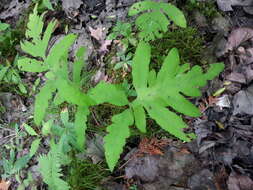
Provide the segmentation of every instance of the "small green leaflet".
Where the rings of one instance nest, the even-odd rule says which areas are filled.
[[[41,88],[39,94],[36,96],[35,101],[34,116],[34,120],[36,125],[40,125],[40,124],[44,117],[46,112],[46,110],[48,107],[49,101],[52,97],[52,93],[56,90],[52,81],[47,81],[45,85]]]
[[[83,151],[84,150],[85,138],[85,134],[87,126],[86,127],[87,117],[89,114],[89,112],[88,107],[84,106],[78,106],[78,108],[75,117],[75,123],[74,123],[76,138],[76,147],[79,151]]]
[[[80,47],[76,53],[76,59],[73,65],[73,82],[77,84],[77,86],[78,86],[82,85],[80,84],[81,80],[81,73],[84,63],[84,57],[86,52],[86,48],[85,47],[81,47],[81,49]]]
[[[5,23],[2,23],[0,20],[0,32],[5,30],[8,29],[10,25]]]
[[[49,120],[47,122],[43,123],[42,130],[42,135],[45,136],[49,135],[51,133],[51,129],[54,121],[53,119]]]
[[[51,0],[43,0],[42,3],[42,4],[50,10],[54,10],[50,1]]]
[[[30,158],[33,156],[34,156],[38,149],[41,141],[41,139],[36,139],[32,142],[29,154]]]
[[[39,157],[38,162],[39,160],[39,170],[42,175],[43,179],[43,180],[49,187],[49,189],[56,190],[66,190],[70,189],[69,185],[63,180],[60,178],[63,176],[61,166],[61,154],[59,150],[59,146],[57,145],[52,146],[50,151],[47,155],[43,155]]]
[[[146,131],[146,114],[144,108],[140,105],[136,105],[138,106],[133,106],[133,112],[135,120],[135,124],[138,129],[142,132],[145,133]]]
[[[0,71],[0,81],[4,79],[3,78],[5,77],[5,75],[7,72],[9,68],[9,66],[5,66],[7,67],[2,67]]]
[[[26,124],[23,125],[27,133],[32,136],[38,136],[38,135],[32,127]]]

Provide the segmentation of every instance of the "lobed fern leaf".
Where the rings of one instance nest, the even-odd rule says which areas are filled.
[[[80,90],[81,82],[81,72],[83,65],[83,61],[85,50],[84,48],[80,48],[76,55],[76,60],[73,67],[73,75],[72,80],[69,79],[68,60],[68,51],[70,47],[75,41],[77,36],[74,34],[70,34],[63,37],[60,41],[53,45],[48,54],[47,55],[48,44],[54,29],[56,25],[56,21],[51,21],[48,25],[44,33],[43,32],[43,27],[44,25],[43,20],[44,14],[39,16],[37,10],[37,5],[36,5],[32,14],[30,14],[26,32],[26,38],[28,39],[21,43],[21,49],[31,56],[24,56],[18,60],[18,65],[21,70],[29,72],[42,72],[46,71],[48,72],[44,75],[49,79],[36,97],[34,115],[35,124],[39,125],[43,119],[45,115],[49,100],[53,97],[53,93],[56,92],[55,98],[53,102],[57,105],[65,101],[69,103],[84,107],[95,103],[94,101]],[[83,127],[83,122],[87,120],[81,119],[78,113],[76,125],[81,124]],[[79,135],[78,139],[80,149],[80,145],[83,140]],[[77,127],[80,131],[82,127]]]
[[[36,5],[32,14],[29,15],[29,21],[27,25],[27,29],[25,35],[28,40],[25,41],[21,43],[21,49],[25,52],[36,58],[40,58],[43,61],[32,58],[24,57],[23,57],[19,60],[18,61],[18,65],[21,70],[24,70],[30,72],[40,72],[45,71],[50,68],[44,63],[45,59],[49,41],[56,25],[56,21],[51,21],[48,25],[44,33],[42,32],[44,24],[43,20],[44,14],[43,14],[39,17],[37,10],[37,5]]]
[[[88,96],[92,97],[92,98],[96,103],[94,104],[110,103],[119,106],[123,106],[128,104],[127,96],[126,95],[123,89],[122,89],[118,86],[101,81],[97,86],[93,88],[88,92]]]
[[[140,30],[139,35],[140,39],[147,41],[153,40],[156,38],[160,38],[162,37],[162,33],[164,33],[168,31],[168,26],[171,20],[177,25],[184,28],[186,27],[186,20],[183,13],[176,7],[173,5],[169,3],[155,2],[147,0],[147,1],[138,2],[132,5],[132,6],[129,10],[129,16],[133,16],[145,11],[147,11],[146,12],[142,14],[137,18],[135,23],[139,29]]]
[[[176,137],[184,141],[190,141],[193,134],[187,134],[183,132],[183,129],[187,127],[182,118],[167,108],[169,107],[178,112],[189,116],[196,117],[200,115],[198,108],[185,98],[184,95],[193,97],[201,95],[199,88],[206,85],[207,80],[211,80],[221,72],[224,68],[224,64],[220,63],[212,64],[208,71],[205,74],[199,66],[194,66],[190,71],[189,64],[180,65],[180,60],[178,51],[175,47],[170,51],[165,59],[159,72],[157,73],[153,70],[149,71],[149,67],[151,55],[151,49],[149,44],[144,42],[140,42],[136,50],[133,60],[132,71],[133,85],[137,94],[137,98],[131,102],[128,102],[129,108],[120,114],[113,116],[111,125],[107,128],[108,134],[105,138],[105,143],[106,159],[110,169],[113,170],[121,153],[122,153],[126,138],[129,137],[129,126],[135,123],[136,127],[142,132],[146,132],[146,113],[160,125],[164,129]],[[119,96],[119,92],[111,90],[113,85],[101,82],[87,94],[93,97],[97,104],[107,102],[116,105],[125,105],[128,101],[124,95]]]
[[[111,125],[107,127],[107,132],[109,133],[105,136],[104,140],[105,144],[104,143],[105,151],[105,157],[111,171],[113,171],[114,168],[123,150],[123,148],[126,142],[126,140],[130,135],[130,131],[129,126],[131,126],[134,122],[131,110],[127,109],[121,113],[113,116]]]
[[[164,129],[180,139],[188,142],[191,139],[181,130],[187,126],[180,117],[166,108],[168,106],[172,108],[176,111],[186,115],[195,117],[200,115],[199,110],[194,105],[181,95],[181,93],[187,96],[200,96],[201,94],[199,88],[206,85],[206,82],[219,74],[224,68],[224,64],[220,63],[213,64],[207,73],[203,73],[201,67],[195,65],[190,71],[186,72],[185,65],[180,66],[179,55],[177,49],[172,49],[169,53],[156,77],[153,73],[152,77],[153,85],[149,86],[147,84],[149,69],[147,65],[149,65],[150,51],[150,47],[148,43],[141,42],[137,48],[135,56],[133,60],[132,74],[133,80],[133,84],[137,92],[137,97],[132,105],[142,105],[146,110],[150,116],[152,118]],[[143,60],[142,55],[145,54],[148,59]],[[138,120],[138,115],[135,114],[135,119]],[[138,72],[140,68],[142,68],[142,73]]]

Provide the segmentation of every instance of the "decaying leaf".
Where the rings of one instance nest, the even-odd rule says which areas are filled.
[[[243,175],[240,175],[233,173],[229,176],[228,182],[227,180],[228,190],[252,190],[253,184],[253,182],[251,178],[247,176]]]
[[[242,43],[249,40],[252,40],[253,36],[253,29],[245,27],[241,27],[243,28],[238,28],[232,31],[228,38],[228,41],[226,46],[226,50],[225,52],[231,51],[236,48]]]
[[[167,145],[168,145],[169,140],[159,140],[155,138],[150,139],[146,138],[143,138],[140,143],[139,145],[139,149],[138,153],[146,153],[152,155],[163,155],[163,153],[162,148]]]
[[[252,0],[217,0],[217,3],[219,7],[222,11],[233,11],[232,5],[233,6],[249,6],[253,5],[253,4]]]
[[[103,28],[101,27],[96,28],[98,29],[94,29],[91,27],[89,27],[90,32],[92,37],[93,37],[97,40],[100,41],[104,39],[103,30]]]
[[[111,45],[112,41],[113,40],[106,40],[106,33],[105,29],[104,29],[101,27],[97,27],[97,29],[92,29],[94,28],[90,27],[89,28],[91,36],[95,38],[100,44],[101,45],[99,49],[100,52],[106,52],[108,51],[107,46]]]
[[[0,183],[0,190],[8,190],[10,185],[10,183],[11,182],[2,180]]]
[[[253,86],[249,86],[246,90],[242,90],[235,94],[233,101],[234,107],[233,115],[240,114],[253,114]]]

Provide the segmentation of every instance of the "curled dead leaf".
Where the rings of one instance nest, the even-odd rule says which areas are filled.
[[[2,180],[0,183],[0,190],[8,190],[10,185],[10,183],[11,182]]]
[[[231,51],[236,48],[241,44],[246,41],[251,40],[253,40],[253,29],[251,28],[243,27],[235,29],[231,32],[228,38],[228,43],[227,41],[225,53],[229,51]]]

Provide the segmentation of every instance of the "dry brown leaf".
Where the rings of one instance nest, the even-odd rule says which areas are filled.
[[[146,153],[152,155],[163,155],[162,148],[167,145],[168,145],[168,141],[166,140],[159,140],[156,138],[149,139],[147,138],[143,138],[140,143],[138,149],[139,147],[139,152],[138,152],[139,154]]]
[[[223,11],[233,11],[232,5],[233,6],[251,6],[253,4],[252,1],[253,0],[217,0],[218,7]]]
[[[241,27],[243,28],[238,28],[232,31],[228,38],[228,41],[226,45],[226,52],[230,50],[231,51],[235,48],[237,48],[240,44],[253,38],[253,29],[245,27]]]
[[[94,37],[100,44],[101,45],[99,49],[99,52],[104,53],[108,52],[109,50],[107,48],[110,44],[111,46],[112,40],[108,40],[104,39],[106,38],[106,33],[102,27],[98,27],[97,29],[93,29],[93,28],[89,26],[89,29],[92,37]]]
[[[243,60],[245,64],[249,64],[253,62],[253,48],[250,48],[246,49],[244,54],[240,54],[239,57]]]
[[[89,28],[92,38],[93,36],[96,40],[100,41],[103,40],[103,28],[101,27],[96,28],[98,29],[93,29],[93,28],[89,26]]]
[[[99,51],[102,52],[108,52],[109,51],[107,47],[110,45],[111,45],[112,41],[113,40],[105,40],[103,41],[102,41]]]
[[[204,101],[200,103],[199,108],[201,112],[202,113],[206,111],[206,109],[216,104],[214,103],[217,103],[218,99],[217,97],[209,96],[208,98],[201,100]]]
[[[229,177],[229,178],[227,182],[228,190],[252,190],[253,185],[253,181],[248,176],[235,174],[236,173],[232,173]]]
[[[8,190],[10,185],[10,183],[11,182],[2,180],[0,183],[0,190]]]
[[[234,82],[243,83],[241,84],[246,84],[246,79],[244,74],[236,72],[233,72],[231,73],[227,76],[226,77],[227,80]]]

